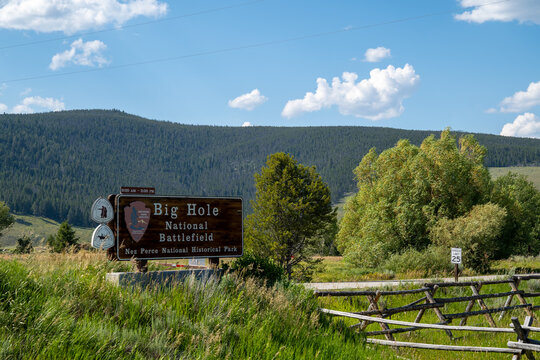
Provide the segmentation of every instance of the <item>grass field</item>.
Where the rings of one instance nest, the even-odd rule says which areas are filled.
[[[0,248],[10,248],[15,246],[17,239],[24,235],[30,235],[33,239],[33,243],[34,247],[39,246],[45,246],[45,240],[49,235],[54,234],[58,231],[59,223],[53,220],[42,217],[19,215],[14,215],[16,222],[9,228],[3,231],[0,237]],[[80,243],[90,243],[93,229],[89,228],[74,227],[76,234],[80,239]]]
[[[369,305],[365,297],[347,298],[314,298],[310,292],[297,285],[267,288],[253,281],[227,276],[221,281],[211,280],[205,283],[190,279],[171,289],[120,288],[105,282],[105,273],[115,271],[131,271],[133,266],[130,262],[108,262],[103,253],[82,251],[76,254],[38,253],[26,255],[0,255],[0,359],[51,359],[62,358],[137,359],[423,359],[508,359],[509,355],[493,355],[401,349],[397,352],[387,347],[364,344],[364,335],[347,328],[355,321],[328,317],[318,312],[319,307],[347,311],[365,311]],[[449,339],[443,331],[423,330],[408,334],[396,334],[395,340],[459,345],[505,347],[507,341],[516,339],[510,334],[456,333],[456,339]],[[381,298],[379,305],[386,308],[407,305],[421,296],[413,294]],[[435,297],[471,296],[469,288],[453,289],[440,288]],[[509,291],[508,284],[483,286],[481,294]],[[540,281],[528,281],[521,284],[520,289],[529,292],[540,292]],[[500,265],[506,268],[540,259],[516,258]],[[512,315],[523,319],[523,311],[517,310],[496,323],[501,327],[507,327]],[[451,313],[463,311],[466,303],[448,304],[442,312]],[[393,320],[414,321],[415,312],[392,315]],[[468,325],[489,326],[482,315],[469,319]],[[438,323],[433,311],[426,311],[422,323]],[[502,305],[505,299],[485,299],[489,308]],[[366,331],[381,330],[377,324],[370,324]],[[341,261],[337,257],[327,259],[337,267]],[[536,306],[540,298],[534,298]]]
[[[488,169],[492,177],[496,179],[498,177],[505,175],[509,172],[513,172],[527,176],[528,180],[532,182],[536,187],[536,188],[540,190],[540,166],[533,166],[529,167],[493,167]]]
[[[315,273],[312,279],[312,282],[348,282],[372,280],[387,280],[395,278],[395,274],[391,273],[378,273],[371,270],[354,267],[354,266],[344,261],[342,256],[329,256],[327,257],[322,257],[323,261],[320,271]]]
[[[201,282],[192,278],[171,289],[149,288],[119,288],[104,281],[105,273],[130,269],[130,263],[108,262],[103,254],[83,251],[77,254],[62,254],[0,255],[0,359],[260,359],[392,359],[394,354],[384,354],[364,346],[363,336],[319,313],[317,299],[301,286],[295,285],[268,288],[251,280],[244,280],[228,275],[220,281],[212,280]]]

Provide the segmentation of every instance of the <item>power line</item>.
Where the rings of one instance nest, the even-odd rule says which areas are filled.
[[[265,1],[266,0],[257,0],[253,1],[247,2],[232,5],[209,9],[191,13],[177,16],[164,18],[120,26],[113,28],[93,31],[53,38],[22,43],[3,46],[0,46],[0,50],[3,50],[40,44],[65,40],[80,37],[99,34],[121,30],[136,27],[159,23],[168,22],[201,15],[242,7]]]
[[[58,77],[85,73],[89,73],[101,71],[118,69],[149,64],[169,62],[190,58],[198,57],[255,48],[281,44],[302,40],[328,36],[342,33],[361,30],[416,20],[452,13],[454,11],[443,11],[398,19],[360,26],[352,26],[337,30],[310,34],[289,38],[239,46],[200,52],[171,57],[147,60],[143,61],[117,65],[110,66],[105,68],[98,68],[77,70],[68,72],[32,76],[0,81],[0,83],[7,83]],[[500,0],[497,1],[474,6],[476,8],[511,1],[513,0]]]

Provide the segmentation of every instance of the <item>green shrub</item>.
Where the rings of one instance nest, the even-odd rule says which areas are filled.
[[[237,273],[244,277],[253,277],[265,281],[268,286],[273,286],[276,282],[281,281],[285,278],[284,269],[267,257],[263,257],[249,252],[247,252],[241,257],[236,259],[230,264],[224,264],[224,269],[233,273]]]
[[[452,265],[449,260],[449,253],[445,248],[434,246],[430,246],[422,252],[412,248],[411,247],[399,254],[394,254],[386,261],[381,265],[382,269],[392,271],[396,273],[405,273],[410,271],[414,271],[422,273],[422,276],[427,276],[444,274],[452,270]]]
[[[17,245],[13,252],[17,254],[27,254],[33,252],[34,250],[32,243],[32,238],[28,235],[23,235],[23,236],[17,239]]]
[[[57,236],[50,235],[46,241],[49,248],[51,252],[59,253],[69,249],[77,248],[78,244],[79,238],[75,236],[75,232],[71,226],[66,220],[60,226],[56,235]]]
[[[458,247],[463,249],[463,262],[464,266],[480,273],[486,273],[490,268],[490,263],[493,259],[498,247],[497,240],[503,227],[506,214],[506,210],[495,204],[490,203],[483,205],[477,205],[473,207],[469,214],[453,219],[441,218],[431,230],[430,236],[433,243],[447,249],[447,253],[450,253],[450,247]]]

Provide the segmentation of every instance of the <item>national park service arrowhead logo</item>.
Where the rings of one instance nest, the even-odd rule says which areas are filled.
[[[146,207],[145,203],[141,201],[136,201],[131,203],[124,208],[125,220],[128,230],[133,240],[137,242],[142,238],[148,226],[150,218],[150,209]]]

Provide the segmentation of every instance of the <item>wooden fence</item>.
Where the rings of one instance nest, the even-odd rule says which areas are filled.
[[[320,309],[324,312],[336,316],[343,316],[360,320],[357,324],[350,326],[365,330],[370,323],[378,323],[382,329],[378,331],[366,331],[367,336],[384,335],[387,340],[368,338],[367,342],[398,347],[411,347],[438,350],[494,352],[514,354],[514,359],[520,359],[522,355],[526,355],[529,359],[534,359],[533,351],[540,351],[540,342],[528,338],[529,332],[540,331],[540,328],[531,327],[536,311],[539,307],[526,300],[540,296],[540,293],[527,293],[519,288],[520,283],[527,280],[540,279],[540,273],[531,275],[518,275],[502,280],[470,282],[427,283],[417,289],[390,291],[318,291],[314,293],[318,296],[365,296],[369,304],[367,310],[356,312],[344,312],[326,309]],[[518,342],[508,342],[508,348],[496,348],[396,342],[392,334],[416,331],[424,328],[444,330],[449,337],[453,338],[453,331],[479,331],[497,333],[516,333]],[[512,321],[513,328],[498,327],[492,314],[499,313],[498,321],[500,322],[506,312],[518,309],[524,311],[528,317],[522,326],[514,317]],[[387,309],[381,301],[381,297],[401,296],[408,294],[420,294],[424,296],[406,305]],[[447,298],[440,298],[436,297],[437,290],[445,287],[469,287],[472,293],[470,296]],[[414,322],[408,322],[385,319],[395,314],[412,311],[418,311]],[[491,327],[476,327],[466,326],[468,317],[480,315],[485,317]],[[508,284],[511,288],[506,292],[481,294],[481,290],[487,286],[497,284]],[[465,311],[454,313],[443,312],[446,304],[466,302]],[[439,324],[426,324],[420,322],[426,311],[433,311],[439,320]],[[489,308],[483,300],[494,298],[506,298],[503,306]],[[458,326],[447,325],[454,319],[461,319]],[[480,310],[471,311],[475,303],[479,304]],[[401,326],[397,328],[388,328],[390,324]],[[512,305],[513,300],[517,299],[518,304]]]

